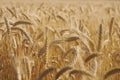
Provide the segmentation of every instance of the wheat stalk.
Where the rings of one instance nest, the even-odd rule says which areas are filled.
[[[68,42],[79,40],[78,39],[80,38],[77,36],[71,36],[73,37],[69,37],[64,40]]]
[[[49,50],[48,39],[48,28],[46,26],[45,31],[46,32],[45,39],[45,45],[44,43],[45,51],[45,57],[46,63],[45,61],[46,67],[48,65],[49,57],[48,48]]]
[[[16,18],[17,18],[17,16],[11,9],[7,7],[7,9],[12,15],[13,16]]]
[[[98,38],[98,42],[97,51],[99,52],[101,48],[102,36],[102,24],[100,24],[99,29]]]
[[[38,34],[35,40],[36,41],[41,38],[44,34],[42,31],[40,34]]]
[[[88,63],[90,60],[102,55],[103,54],[94,53],[92,54],[91,54],[85,59],[85,63]]]
[[[114,17],[112,17],[109,28],[109,40],[112,40],[112,33],[114,21]]]
[[[8,34],[10,34],[11,30],[7,19],[5,16],[4,18],[7,29]]]
[[[29,21],[25,21],[21,20],[23,21],[16,21],[13,25],[13,27],[24,24],[28,25],[32,25],[34,24]]]
[[[57,73],[55,76],[55,80],[57,80],[62,74],[71,69],[73,69],[71,67],[67,66],[63,68],[59,71]]]
[[[22,12],[21,14],[27,19],[30,20],[30,19],[26,14]]]
[[[60,39],[59,39],[52,41],[49,46],[50,47],[53,45],[63,43],[64,41]]]
[[[26,31],[21,28],[15,27],[10,28],[13,30],[18,30],[23,33],[28,40],[32,43],[33,43],[32,39]]]
[[[76,74],[85,75],[93,78],[93,75],[92,74],[87,72],[88,71],[79,70],[75,70],[77,69],[73,70],[69,72],[69,76],[74,75],[72,74]]]
[[[51,67],[47,69],[41,73],[40,74],[36,80],[43,80],[44,77],[51,72],[56,69],[55,67]]]
[[[67,21],[60,15],[55,16],[65,22]]]
[[[1,32],[4,33],[4,30],[2,29],[0,29]]]
[[[105,79],[106,79],[114,74],[119,73],[120,73],[120,68],[115,68],[113,69],[112,69],[109,71],[105,73],[104,78]]]
[[[66,51],[64,56],[65,58],[68,54],[68,53],[72,52],[72,53],[76,52],[75,48],[70,48],[70,49]]]

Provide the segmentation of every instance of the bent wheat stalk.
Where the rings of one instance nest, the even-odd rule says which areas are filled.
[[[21,28],[16,27],[12,27],[11,30],[18,30],[25,35],[26,38],[32,43],[33,43],[32,39],[28,33],[24,30]]]
[[[31,25],[32,25],[34,24],[29,21],[18,21],[14,23],[13,26],[13,27],[16,26],[24,24]]]
[[[85,59],[85,63],[88,63],[90,60],[95,58],[103,54],[94,53],[90,55]]]
[[[75,70],[77,69],[70,71],[69,76],[72,76],[70,75],[76,74],[85,75],[93,78],[93,75],[88,72],[81,70]]]
[[[71,36],[73,37],[69,37],[64,40],[68,42],[79,40],[78,39],[80,38],[77,36]]]
[[[67,66],[63,68],[59,71],[57,73],[55,76],[55,80],[57,80],[62,74],[71,69],[73,69],[71,67]]]
[[[120,68],[116,68],[112,69],[110,71],[106,72],[105,76],[104,74],[104,79],[106,79],[114,74],[119,73],[120,73]]]
[[[59,44],[65,42],[63,40],[59,39],[57,40],[55,40],[50,43],[49,47],[51,47],[53,45]]]
[[[40,74],[36,80],[42,80],[43,78],[44,77],[51,72],[56,69],[55,67],[51,67],[47,69]]]

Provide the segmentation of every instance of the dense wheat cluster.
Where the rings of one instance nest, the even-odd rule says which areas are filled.
[[[41,3],[37,4],[27,3],[28,4],[20,3],[10,3],[0,5],[0,80],[120,80],[120,7],[119,2],[113,2],[91,3],[83,2],[81,3],[72,3],[74,4],[60,3],[55,4],[49,3]]]

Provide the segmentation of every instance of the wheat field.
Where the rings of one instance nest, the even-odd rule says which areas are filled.
[[[53,1],[46,1],[48,0],[42,1],[33,0],[28,1],[20,0],[22,1],[16,0],[11,0],[5,1],[1,0],[0,7],[0,80],[120,80],[120,5],[120,1],[80,1],[78,0],[74,1],[70,0],[64,1],[63,0],[59,1],[51,0]]]

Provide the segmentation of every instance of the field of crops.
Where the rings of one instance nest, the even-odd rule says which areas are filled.
[[[0,80],[120,80],[120,6],[120,2],[111,1],[91,2],[84,1],[80,2],[56,2],[35,2],[34,3],[30,2],[8,2],[0,3]]]

